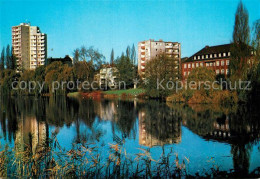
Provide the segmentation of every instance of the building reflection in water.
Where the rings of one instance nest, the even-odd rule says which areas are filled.
[[[157,146],[161,146],[169,144],[178,143],[181,141],[181,120],[175,115],[173,110],[171,110],[165,106],[160,105],[156,104],[152,104],[152,107],[144,108],[138,111],[139,127],[139,144],[142,145],[149,147]],[[153,107],[154,107],[158,110],[153,110],[154,108]]]
[[[245,176],[249,173],[250,161],[250,157],[252,152],[252,148],[253,144],[259,141],[260,135],[260,125],[259,116],[256,109],[251,109],[250,113],[247,106],[240,106],[234,110],[228,111],[224,109],[217,109],[213,107],[208,106],[203,110],[195,110],[187,106],[183,108],[181,116],[182,116],[183,125],[206,140],[211,140],[220,142],[227,143],[232,147],[230,153],[233,159],[233,167],[236,173],[241,176]]]
[[[30,117],[26,116],[28,117],[21,118],[19,122],[18,123],[18,128],[15,135],[15,147],[16,153],[24,152],[25,151],[29,150],[33,155],[38,154],[36,153],[40,151],[47,145],[48,131],[48,126],[45,122],[41,122],[37,121],[36,117]]]

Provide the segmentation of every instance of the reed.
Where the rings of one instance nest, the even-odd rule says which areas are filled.
[[[211,170],[194,176],[191,176],[187,170],[187,167],[190,161],[187,157],[182,161],[179,160],[178,154],[171,149],[167,154],[162,146],[162,153],[158,159],[156,160],[152,158],[149,148],[139,148],[140,152],[134,155],[127,153],[127,149],[124,147],[124,143],[120,144],[109,144],[109,148],[107,158],[102,158],[99,149],[95,143],[85,143],[81,142],[73,143],[72,147],[69,151],[61,147],[57,139],[55,133],[50,137],[45,144],[37,146],[36,151],[32,151],[32,146],[24,146],[23,150],[16,146],[13,149],[7,146],[3,147],[0,153],[0,177],[27,177],[55,178],[60,176],[67,177],[108,178],[166,178],[197,177],[210,177],[233,176],[231,172],[221,172],[215,164]],[[256,176],[260,173],[258,168],[251,176]]]

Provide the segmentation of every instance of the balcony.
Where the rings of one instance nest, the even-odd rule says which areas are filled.
[[[145,55],[145,52],[141,52],[141,55]]]
[[[145,46],[141,46],[141,49],[145,50]]]
[[[141,58],[142,61],[145,61],[145,58]]]
[[[145,63],[141,63],[141,66],[145,66],[146,64]]]
[[[171,45],[166,45],[165,48],[172,48],[174,47],[170,44]]]

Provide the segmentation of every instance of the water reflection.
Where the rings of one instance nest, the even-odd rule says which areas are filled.
[[[15,137],[14,141],[15,145],[15,150],[17,153],[21,153],[28,150],[34,155],[41,151],[43,147],[47,145],[48,131],[48,126],[47,124],[43,122],[37,121],[35,117],[28,117],[30,116],[23,118],[19,119],[18,128],[16,132],[15,133]]]
[[[182,143],[183,137],[182,126],[186,127],[191,131],[193,135],[199,135],[205,142],[214,141],[218,143],[224,143],[230,146],[233,163],[233,168],[237,174],[245,175],[249,173],[250,163],[253,147],[259,144],[260,130],[259,112],[256,106],[240,106],[224,107],[204,105],[191,105],[193,106],[167,104],[155,101],[136,102],[115,100],[111,101],[102,100],[100,101],[70,99],[62,97],[42,98],[32,98],[28,97],[20,98],[15,98],[1,97],[0,108],[0,123],[1,127],[0,134],[3,138],[4,143],[14,144],[14,149],[18,153],[29,150],[36,154],[49,144],[47,139],[50,135],[50,127],[55,127],[57,133],[66,126],[70,131],[74,125],[76,131],[72,141],[66,141],[68,143],[84,143],[104,140],[103,143],[107,143],[112,141],[123,145],[131,140],[136,141],[132,145],[137,148],[141,146],[147,147],[162,146],[173,146]],[[105,133],[109,130],[107,125],[100,125],[104,123],[111,127],[111,133]],[[107,141],[107,136],[112,136],[111,141]],[[199,151],[195,151],[190,155],[196,155]],[[260,161],[255,165],[260,167]],[[208,147],[203,150],[211,150]]]
[[[175,111],[169,108],[163,103],[159,103],[155,101],[151,101],[146,105],[140,105],[138,113],[139,123],[139,144],[142,145],[150,147],[159,145],[160,146],[167,144],[179,143],[181,140],[181,118],[177,116],[176,115]]]
[[[249,174],[250,157],[252,150],[253,144],[259,143],[260,133],[260,126],[259,115],[255,106],[238,106],[232,107],[228,109],[220,109],[218,106],[194,105],[190,107],[186,106],[182,106],[181,114],[183,125],[189,128],[192,132],[197,134],[207,140],[214,140],[214,141],[227,143],[231,145],[231,153],[233,157],[233,167],[236,173],[243,175]],[[170,106],[175,109],[176,109],[176,106]]]

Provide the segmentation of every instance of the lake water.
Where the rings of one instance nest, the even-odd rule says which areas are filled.
[[[34,153],[38,145],[46,142],[48,137],[55,132],[60,146],[67,151],[73,148],[75,143],[90,143],[98,147],[96,152],[100,153],[101,161],[108,157],[111,144],[117,144],[124,148],[129,155],[133,157],[144,149],[149,149],[152,158],[156,161],[161,157],[162,153],[167,154],[171,152],[173,155],[170,162],[174,163],[177,155],[180,162],[185,162],[185,167],[188,173],[192,175],[198,173],[200,174],[211,171],[211,167],[215,167],[222,171],[229,171],[233,169],[236,173],[248,174],[260,167],[260,149],[259,145],[260,129],[260,125],[259,110],[257,106],[248,106],[240,105],[228,107],[222,107],[211,105],[194,105],[190,106],[178,104],[166,104],[165,102],[153,101],[89,100],[82,100],[70,99],[62,97],[50,98],[45,97],[41,98],[27,97],[21,98],[10,98],[2,97],[0,104],[0,138],[1,146],[0,150],[4,150],[4,145],[8,145],[15,151],[22,151],[26,146],[30,145]]]

